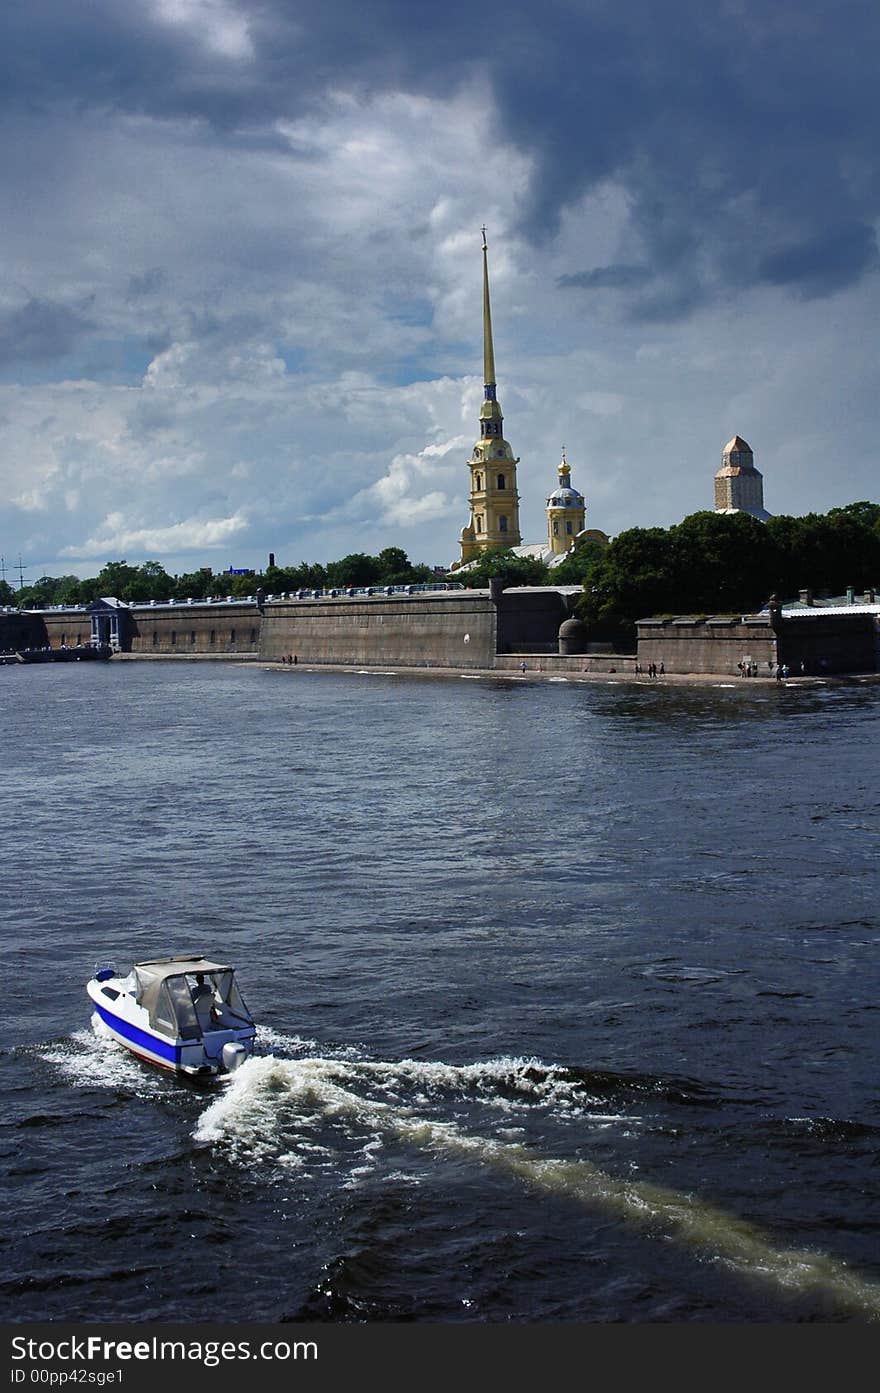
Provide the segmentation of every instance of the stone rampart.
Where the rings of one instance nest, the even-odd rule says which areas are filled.
[[[256,602],[251,600],[229,602],[181,604],[177,605],[133,606],[131,611],[132,625],[130,649],[132,653],[159,653],[179,656],[196,655],[258,655],[263,619]]]
[[[880,617],[869,613],[848,614],[837,612],[830,615],[817,608],[782,617],[778,627],[779,662],[787,664],[793,674],[802,672],[810,674],[877,671],[880,648]]]
[[[526,662],[526,672],[563,676],[573,678],[588,676],[635,676],[636,654],[584,654],[570,655],[550,654],[536,654],[526,651],[520,653],[497,655],[493,666],[496,671],[512,672],[521,670],[522,663]]]
[[[650,618],[638,622],[638,660],[643,669],[653,662],[669,673],[738,673],[738,663],[756,663],[760,675],[773,674],[777,665],[787,665],[793,675],[877,671],[878,635],[875,617],[866,613],[825,613],[819,608],[787,616],[763,614],[739,617],[718,616],[704,617],[683,616]]]
[[[725,616],[696,617],[692,616],[657,617],[638,621],[638,662],[643,669],[653,663],[672,674],[725,673],[738,674],[738,663],[756,663],[760,672],[765,675],[774,670],[777,660],[777,637],[768,617],[755,615],[738,618]]]
[[[455,591],[361,595],[266,601],[259,657],[273,662],[293,654],[299,662],[372,666],[395,664],[410,666],[486,669],[493,666],[496,644],[496,610],[487,591]]]
[[[250,599],[238,602],[204,602],[146,605],[133,605],[125,610],[123,648],[133,653],[173,656],[258,654],[262,619],[256,602]],[[84,607],[45,611],[40,614],[51,647],[74,646],[79,643],[89,644],[91,636],[91,615]]]
[[[0,653],[11,653],[24,648],[41,648],[47,645],[49,641],[41,615],[33,613],[8,610],[0,612]]]
[[[559,628],[569,616],[568,596],[565,592],[547,587],[541,588],[510,588],[501,592],[498,607],[497,654],[502,655],[513,653],[554,654],[559,652]]]

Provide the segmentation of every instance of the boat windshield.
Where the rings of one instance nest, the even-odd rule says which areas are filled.
[[[167,978],[159,995],[160,1008],[163,996],[167,998],[171,1008],[172,1019],[176,1027],[177,1036],[184,1039],[195,1038],[202,1034],[196,1015],[193,998],[184,976]]]
[[[199,965],[196,960],[188,970],[168,972],[165,963],[139,965],[132,971],[137,983],[137,1000],[148,1010],[151,1025],[163,1033],[184,1039],[198,1039],[207,1028],[230,1028],[240,1024],[253,1025],[253,1020],[238,988],[232,969],[206,963],[203,970],[197,970]]]
[[[208,974],[208,979],[213,986],[220,1000],[233,1013],[247,1023],[252,1023],[252,1017],[244,1001],[235,979],[234,972],[230,969]]]

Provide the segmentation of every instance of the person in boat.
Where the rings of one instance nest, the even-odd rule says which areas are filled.
[[[196,974],[196,986],[191,989],[191,993],[199,1025],[203,1031],[212,1028],[218,1016],[219,999],[212,986],[206,982],[204,973],[200,972]]]
[[[192,990],[193,1001],[196,1003],[201,999],[205,997],[213,998],[214,994],[211,987],[205,982],[204,973],[200,972],[196,974],[196,985]]]

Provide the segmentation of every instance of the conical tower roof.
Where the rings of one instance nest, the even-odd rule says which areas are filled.
[[[752,449],[744,439],[736,434],[725,446],[723,450],[724,455],[732,453],[742,453],[753,454]]]

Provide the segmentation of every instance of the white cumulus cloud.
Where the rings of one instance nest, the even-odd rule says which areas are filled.
[[[218,519],[189,519],[163,527],[134,527],[126,524],[122,514],[114,513],[106,517],[97,534],[79,544],[63,548],[60,555],[71,558],[138,556],[161,556],[217,548],[243,531],[247,525],[247,518],[240,514]]]

